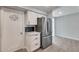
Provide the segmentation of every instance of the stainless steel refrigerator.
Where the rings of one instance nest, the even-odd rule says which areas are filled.
[[[37,26],[36,30],[39,32],[41,32],[41,48],[45,48],[52,44],[52,19],[43,17],[39,18],[37,18]]]

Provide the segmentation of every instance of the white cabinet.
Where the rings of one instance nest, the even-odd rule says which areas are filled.
[[[25,43],[27,51],[34,51],[39,48],[40,48],[40,33],[38,32],[26,32],[26,43]]]
[[[37,18],[40,17],[47,17],[45,15],[39,14],[31,11],[27,11],[25,14],[25,26],[28,25],[37,25]]]
[[[27,11],[27,13],[25,15],[26,25],[37,25],[37,13],[31,12],[32,11]]]
[[[0,42],[1,45],[0,46],[0,51],[6,52],[4,51],[10,52],[11,51],[15,51],[19,49],[23,48],[24,44],[24,12],[11,9],[3,8],[0,10],[0,31],[1,29],[0,33],[1,31],[0,35],[1,33],[0,37],[1,35]]]

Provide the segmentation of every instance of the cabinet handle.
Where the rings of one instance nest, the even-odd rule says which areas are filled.
[[[38,38],[35,38],[36,41]]]
[[[21,35],[24,35],[22,34],[24,33],[20,32]]]
[[[35,34],[36,37],[38,34]]]

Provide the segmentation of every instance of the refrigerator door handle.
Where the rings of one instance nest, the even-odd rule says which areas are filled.
[[[47,20],[48,24],[47,28],[48,26],[48,34],[51,34],[52,30],[52,21],[53,20],[49,19]]]
[[[47,34],[47,21],[44,17],[42,21],[43,21],[42,25],[43,23],[43,30],[42,30],[45,37]]]
[[[49,36],[50,32],[50,22],[48,18],[47,20],[47,33]]]

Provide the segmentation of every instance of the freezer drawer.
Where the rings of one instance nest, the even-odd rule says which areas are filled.
[[[45,48],[52,44],[52,36],[50,35],[51,36],[42,37],[41,42],[41,48]]]

